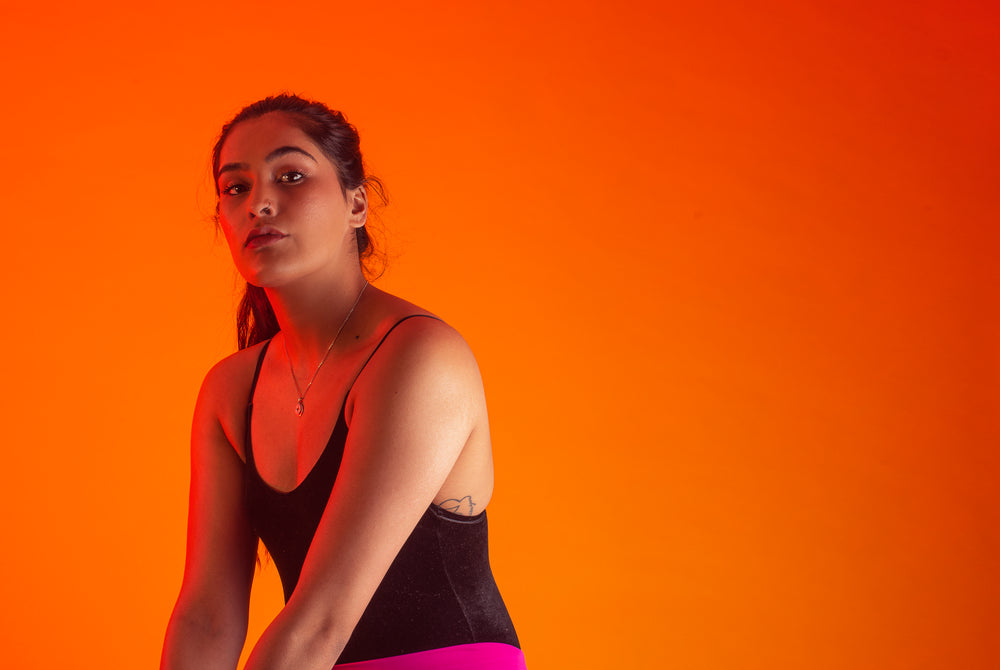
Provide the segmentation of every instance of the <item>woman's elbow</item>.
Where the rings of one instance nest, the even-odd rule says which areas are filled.
[[[188,669],[229,670],[236,668],[247,635],[248,621],[246,616],[239,616],[229,612],[213,611],[209,608],[182,607],[179,602],[168,623],[161,660],[161,670],[184,670]]]

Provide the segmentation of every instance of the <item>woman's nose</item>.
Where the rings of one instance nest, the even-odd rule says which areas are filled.
[[[267,193],[262,193],[257,197],[252,199],[250,203],[249,217],[252,219],[259,217],[266,217],[275,215],[275,206],[272,198]]]

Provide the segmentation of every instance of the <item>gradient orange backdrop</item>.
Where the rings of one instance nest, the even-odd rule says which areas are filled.
[[[0,23],[3,62],[2,281],[3,544],[0,552],[0,647],[9,668],[154,668],[183,567],[190,411],[203,373],[233,348],[232,314],[237,284],[224,244],[213,235],[208,153],[220,124],[247,102],[280,89],[299,92],[339,107],[359,126],[369,163],[390,188],[391,204],[383,213],[391,267],[378,285],[428,307],[463,331],[480,360],[492,412],[498,489],[490,508],[493,565],[533,670],[605,668],[1000,668],[998,340],[998,11],[988,2],[944,0],[881,2],[488,3],[171,3],[152,10],[98,0],[90,3],[5,3]],[[281,605],[275,570],[269,565],[255,582],[251,641]]]

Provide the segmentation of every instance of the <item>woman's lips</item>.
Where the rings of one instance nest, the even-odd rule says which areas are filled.
[[[245,245],[246,248],[251,249],[267,246],[276,242],[287,236],[287,235],[274,231],[252,235],[248,240]]]

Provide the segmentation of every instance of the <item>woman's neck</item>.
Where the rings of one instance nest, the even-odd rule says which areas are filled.
[[[294,363],[305,368],[314,367],[326,354],[352,309],[358,310],[362,302],[359,298],[367,283],[361,271],[359,267],[340,278],[323,281],[311,281],[265,290],[279,324],[287,348]]]

